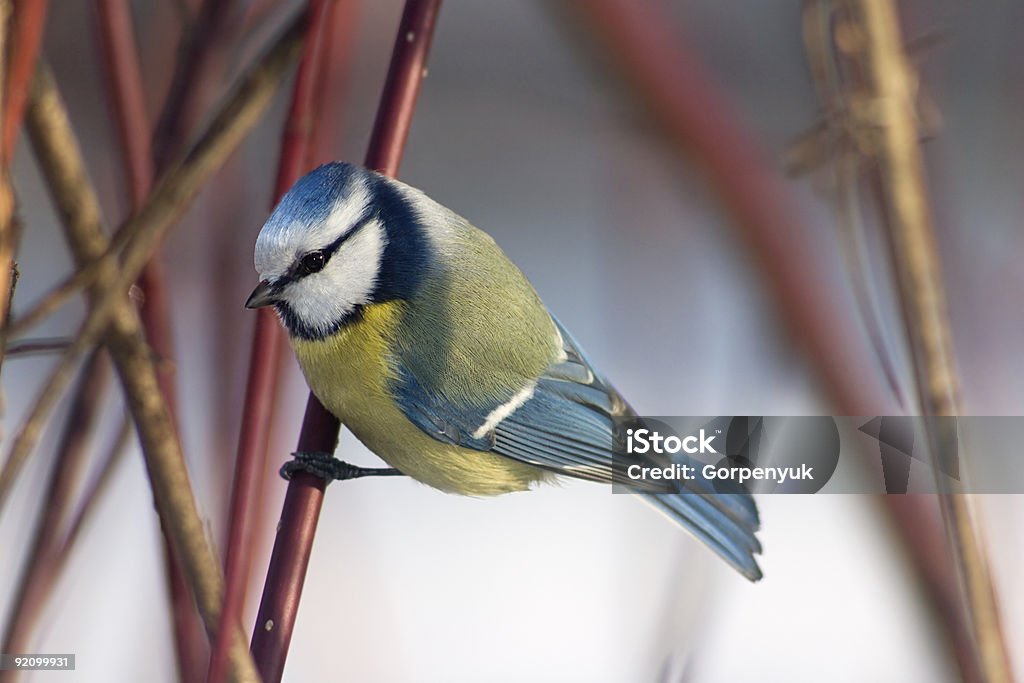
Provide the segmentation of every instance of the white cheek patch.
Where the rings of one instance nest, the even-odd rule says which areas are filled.
[[[284,275],[298,257],[310,251],[323,248],[353,229],[361,218],[372,199],[365,180],[352,181],[347,197],[343,201],[338,201],[324,219],[312,224],[298,217],[288,221],[279,219],[276,210],[260,232],[255,248],[254,265],[261,279],[273,280]]]
[[[368,303],[377,283],[387,241],[383,227],[379,222],[373,221],[366,224],[334,253],[322,271],[306,276],[287,286],[284,292],[284,298],[295,315],[307,326],[325,333],[333,329],[336,323],[352,312],[358,306]]]

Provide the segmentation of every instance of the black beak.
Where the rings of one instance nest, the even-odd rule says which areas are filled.
[[[271,284],[268,280],[263,280],[257,286],[250,295],[245,303],[245,307],[249,309],[254,309],[267,306],[272,305],[278,301],[278,297]]]

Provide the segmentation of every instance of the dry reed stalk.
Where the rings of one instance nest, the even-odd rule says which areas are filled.
[[[857,11],[860,15],[867,82],[878,139],[878,152],[889,239],[900,305],[915,371],[916,392],[924,415],[955,416],[959,413],[959,387],[938,250],[933,231],[924,166],[919,145],[916,75],[904,51],[897,11],[891,0],[860,0]],[[984,544],[973,522],[969,496],[952,491],[944,472],[955,471],[957,431],[952,420],[931,420],[926,423],[929,449],[938,462],[935,471],[943,519],[955,560],[983,678],[991,683],[1010,683],[1012,674]]]
[[[876,122],[871,119],[872,103],[866,91],[861,32],[852,4],[833,4],[827,0],[806,0],[804,8],[804,40],[811,73],[824,110],[822,121],[802,140],[791,159],[806,171],[832,161],[840,220],[847,237],[847,250],[862,251],[856,233],[863,231],[859,184],[866,183],[872,210],[884,218],[884,184],[876,165],[869,163],[878,146],[874,138]],[[935,495],[887,495],[878,497],[899,535],[919,581],[927,593],[926,605],[939,619],[965,683],[981,683],[983,674],[961,598],[956,569]],[[851,268],[866,301],[862,316],[879,320],[866,269],[866,254],[859,254]],[[905,411],[911,402],[895,370],[887,376]],[[885,343],[880,323],[874,332],[876,355],[892,354],[892,345]],[[930,124],[927,108],[918,112],[922,129]],[[880,357],[882,367],[895,368],[891,359]],[[918,97],[917,107],[924,107],[928,100]]]

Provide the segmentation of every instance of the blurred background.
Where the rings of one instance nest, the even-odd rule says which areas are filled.
[[[752,585],[640,501],[579,482],[491,500],[453,498],[404,479],[366,480],[335,484],[328,489],[284,680],[419,681],[960,681],[945,633],[879,498],[853,495],[761,497],[764,581]],[[492,234],[621,392],[643,415],[836,415],[838,410],[800,341],[787,330],[757,254],[699,164],[679,149],[630,85],[577,6],[559,1],[445,0],[400,177]],[[1024,409],[1024,288],[1021,180],[1024,169],[1024,59],[1016,30],[1024,19],[1024,5],[1010,0],[974,2],[901,2],[907,37],[938,37],[916,56],[937,126],[924,145],[967,415],[1015,415]],[[171,298],[182,439],[197,498],[215,544],[221,549],[254,315],[241,306],[256,282],[251,248],[268,212],[288,87],[169,237],[162,252]],[[832,195],[819,173],[785,177],[782,160],[823,115],[806,63],[800,2],[654,0],[670,33],[698,59],[706,78],[753,141],[758,157],[799,220],[791,229],[791,263],[806,267],[837,320],[834,332],[866,386],[886,387],[850,293]],[[77,653],[77,672],[24,675],[24,680],[176,680],[159,528],[141,457],[134,439],[54,588],[32,641],[34,652]],[[43,50],[66,101],[111,226],[128,213],[125,185],[96,45],[93,2],[51,2]],[[348,75],[331,85],[325,158],[362,161],[402,6],[397,0],[352,3]],[[29,146],[21,142],[13,177],[25,225],[14,313],[25,310],[73,269]],[[976,499],[1017,672],[1024,672],[1024,593],[1010,580],[1024,565],[1021,496],[986,496]],[[294,447],[308,391],[289,351],[286,355],[244,625],[253,623],[286,484],[273,474]],[[8,614],[60,430],[51,427],[20,480],[0,524],[0,614]],[[173,66],[181,13],[193,2],[133,2],[151,115],[159,110]],[[219,56],[220,72],[206,100],[211,104],[297,2],[239,2],[248,18]],[[3,438],[15,431],[55,358],[46,355],[5,360]],[[33,331],[39,338],[73,334],[85,309],[78,301]],[[123,407],[117,390],[110,392],[94,441],[99,451],[113,440]],[[379,463],[346,432],[339,453],[359,465]],[[898,409],[884,390],[876,414]]]

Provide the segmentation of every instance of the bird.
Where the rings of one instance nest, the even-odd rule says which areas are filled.
[[[370,450],[389,465],[366,474],[402,474],[443,492],[484,497],[525,490],[563,476],[611,484],[624,482],[618,462],[643,461],[623,448],[622,421],[641,418],[597,370],[572,336],[547,308],[526,277],[489,235],[419,190],[397,180],[350,163],[332,161],[304,174],[281,199],[258,233],[253,261],[260,280],[246,302],[246,308],[274,307],[314,396]],[[708,480],[698,477],[685,481],[662,482],[639,493],[753,582],[762,577],[755,555],[760,553],[758,508],[749,493],[718,493]],[[326,478],[349,478],[364,473],[328,454],[297,453],[283,474],[302,468]]]

